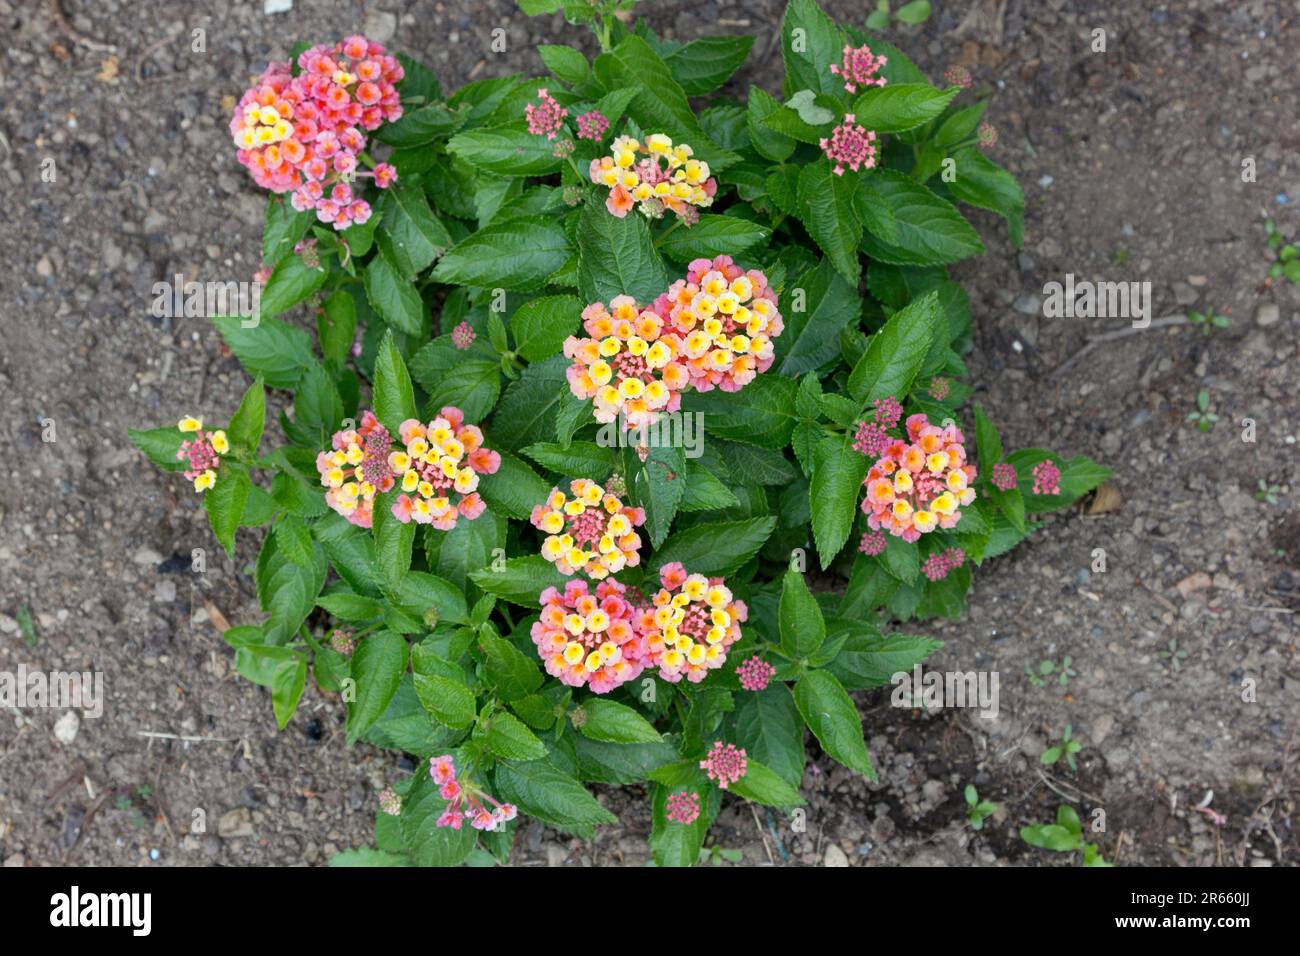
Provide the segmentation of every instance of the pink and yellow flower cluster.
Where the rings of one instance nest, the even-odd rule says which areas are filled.
[[[976,476],[976,466],[967,463],[963,435],[954,423],[942,428],[930,424],[926,414],[914,414],[905,421],[907,440],[894,440],[870,469],[864,481],[867,491],[861,507],[872,530],[881,530],[912,543],[937,528],[952,529],[962,518],[960,508],[973,502],[976,494],[972,484]]]
[[[653,595],[649,606],[641,608],[635,618],[637,630],[646,638],[648,663],[659,668],[659,677],[675,684],[684,677],[693,684],[702,681],[709,671],[721,667],[726,659],[728,648],[741,638],[740,623],[747,619],[748,611],[744,602],[736,600],[721,578],[688,573],[680,562],[663,565],[660,572],[661,589]]]
[[[709,163],[693,158],[694,150],[687,144],[674,144],[669,135],[651,134],[642,141],[627,135],[618,137],[613,141],[610,154],[590,161],[589,176],[592,182],[609,188],[606,206],[610,213],[623,219],[635,205],[647,216],[658,218],[668,209],[689,223],[698,218],[698,209],[710,207],[717,189],[716,180],[711,177]]]
[[[784,329],[776,294],[761,271],[753,269],[747,271],[736,265],[730,256],[721,255],[712,259],[702,258],[691,261],[686,277],[677,281],[652,305],[672,334],[682,342],[681,356],[694,389],[707,392],[716,387],[729,392],[738,391],[773,364],[774,352],[773,341]]]
[[[481,475],[494,473],[500,466],[500,454],[483,447],[483,434],[476,426],[464,424],[462,410],[448,405],[427,425],[411,418],[399,425],[400,447],[395,448],[390,434],[369,409],[363,413],[360,427],[334,433],[331,451],[320,452],[316,463],[328,505],[352,523],[367,528],[373,525],[374,496],[401,487],[401,493],[392,507],[392,514],[404,524],[413,521],[443,530],[454,529],[459,518],[476,519],[486,508],[476,489]]]
[[[459,830],[467,817],[473,828],[484,831],[496,831],[517,816],[517,809],[513,804],[499,802],[483,790],[458,774],[451,754],[430,759],[430,776],[439,789],[439,795],[449,803],[436,822],[436,826]],[[492,805],[490,810],[485,803]]]
[[[574,362],[566,372],[572,394],[581,399],[592,398],[596,421],[609,424],[622,414],[628,430],[654,423],[660,412],[676,412],[686,389],[737,391],[773,364],[775,339],[784,328],[775,293],[760,270],[742,270],[728,255],[690,262],[686,277],[675,282],[648,307],[638,305],[631,296],[618,296],[608,304],[592,303],[581,313],[586,337],[569,336],[564,345],[564,354]]]
[[[532,625],[531,636],[548,673],[568,686],[580,687],[586,683],[594,693],[605,693],[640,675],[646,664],[646,640],[635,630],[633,618],[635,611],[624,585],[612,579],[600,580],[592,594],[586,580],[570,579],[562,592],[551,586],[540,595],[542,610],[539,620]]]
[[[682,352],[681,338],[665,332],[663,318],[653,310],[639,307],[631,296],[615,296],[607,309],[604,303],[593,303],[583,310],[582,317],[586,338],[571,336],[564,343],[564,355],[574,361],[566,372],[571,390],[578,399],[592,398],[595,417],[601,423],[613,422],[619,414],[625,415],[629,428],[653,422],[659,411],[676,411],[680,406],[680,394],[690,381],[687,370],[678,359]]]
[[[639,563],[641,539],[634,529],[645,522],[645,510],[626,506],[617,496],[607,492],[601,485],[587,479],[574,479],[570,485],[571,497],[554,487],[545,503],[535,506],[531,515],[531,523],[546,534],[541,554],[563,574],[572,575],[582,572],[597,580]]]
[[[404,77],[403,67],[381,45],[353,35],[333,46],[317,45],[298,57],[299,73],[293,76],[288,62],[271,62],[256,84],[244,93],[230,122],[230,132],[238,150],[238,158],[259,185],[277,193],[291,192],[294,209],[315,211],[318,219],[340,229],[366,222],[371,216],[370,204],[355,194],[353,183],[358,176],[372,176],[382,189],[397,178],[392,166],[380,163],[372,173],[357,172],[358,162],[367,145],[367,133],[402,116],[402,108],[395,84]]]
[[[222,429],[204,433],[201,419],[187,416],[178,422],[178,431],[194,436],[182,441],[176,456],[178,460],[185,461],[188,466],[183,475],[192,481],[196,492],[203,492],[215,486],[221,456],[228,453],[230,449],[228,438]]]

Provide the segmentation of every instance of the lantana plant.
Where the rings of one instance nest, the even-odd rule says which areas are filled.
[[[718,92],[749,55],[752,37],[712,36],[682,44],[658,38],[624,1],[523,0],[525,13],[560,12],[595,29],[602,51],[593,61],[569,46],[539,47],[548,76],[479,79],[449,94],[419,62],[359,36],[298,50],[292,63],[273,63],[241,99],[231,122],[232,154],[270,194],[263,242],[260,314],[213,319],[254,382],[223,430],[195,417],[131,435],[144,454],[194,484],[222,548],[233,553],[238,528],[265,528],[254,576],[264,620],[227,630],[240,674],[268,687],[279,727],[291,720],[309,678],[345,706],[347,739],[410,753],[420,762],[379,795],[375,847],[349,852],[340,862],[458,864],[474,854],[506,860],[521,817],[584,836],[616,819],[587,785],[646,787],[653,817],[650,847],[659,865],[693,865],[724,796],[794,811],[810,748],[874,779],[853,691],[882,686],[939,646],[927,637],[885,633],[892,622],[962,613],[973,569],[1016,546],[1036,527],[1032,516],[1068,506],[1108,475],[1091,461],[1033,448],[1007,452],[965,383],[971,307],[946,267],[983,250],[957,203],[998,212],[1018,245],[1024,204],[1017,182],[983,153],[982,103],[961,103],[962,82],[935,88],[898,48],[827,17],[813,0],[791,0],[780,29],[786,77],[779,92],[753,86],[739,99]],[[262,441],[269,393],[286,443],[267,450]],[[284,315],[302,303],[314,314],[314,329]]]

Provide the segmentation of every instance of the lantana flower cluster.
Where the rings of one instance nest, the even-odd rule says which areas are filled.
[[[296,211],[315,210],[317,218],[339,230],[368,221],[371,215],[370,203],[356,195],[354,183],[358,176],[372,176],[381,189],[397,179],[392,166],[378,163],[372,173],[358,172],[358,162],[368,142],[367,133],[402,116],[402,106],[395,86],[404,76],[403,66],[384,47],[361,36],[351,36],[333,46],[317,45],[298,57],[299,72],[295,77],[288,62],[271,62],[255,85],[243,94],[231,119],[230,131],[238,150],[238,158],[259,185],[277,193],[292,193],[291,201]]]
[[[666,134],[650,134],[643,141],[624,135],[614,139],[609,155],[593,159],[589,167],[589,176],[592,182],[609,188],[606,206],[610,213],[622,219],[635,206],[648,217],[659,218],[668,209],[690,224],[698,218],[698,209],[711,206],[718,184],[711,176],[708,162],[694,158],[693,148],[686,144],[675,144]]]
[[[369,409],[364,412],[359,428],[342,430],[332,435],[332,450],[319,453],[316,463],[328,506],[357,526],[371,528],[375,495],[393,490],[400,483],[402,491],[391,509],[394,516],[403,523],[413,521],[447,531],[455,527],[458,518],[476,519],[486,507],[476,490],[481,475],[494,473],[500,466],[500,453],[483,448],[483,435],[476,426],[465,425],[463,411],[451,405],[442,409],[437,418],[426,424],[408,418],[399,428],[402,448],[394,448],[392,436]]]
[[[843,176],[845,165],[855,172],[862,168],[872,169],[876,164],[876,133],[857,124],[855,114],[847,113],[841,124],[833,129],[829,138],[824,137],[819,140],[819,146],[831,162],[835,164],[832,171],[836,176]]]
[[[221,456],[229,452],[230,445],[226,434],[222,429],[204,433],[201,420],[187,415],[178,422],[178,431],[194,436],[181,442],[176,459],[187,462],[188,467],[183,474],[187,479],[192,481],[196,492],[205,492],[215,485]]]
[[[477,426],[465,424],[463,411],[453,405],[440,409],[439,416],[426,424],[411,418],[399,425],[399,435],[404,449],[389,454],[388,463],[395,475],[400,475],[402,493],[392,507],[392,514],[403,523],[413,521],[449,531],[456,526],[459,516],[472,520],[482,514],[486,506],[477,491],[480,476],[494,474],[500,467],[500,454],[483,446],[483,433]]]
[[[731,256],[721,255],[712,259],[702,258],[691,261],[686,277],[677,281],[652,304],[670,331],[682,341],[682,359],[695,389],[704,392],[717,388],[729,392],[737,391],[771,366],[775,357],[773,341],[785,329],[776,294],[762,270],[745,270],[736,265]]]
[[[843,65],[830,64],[829,69],[831,73],[841,77],[845,82],[845,90],[850,93],[856,93],[859,86],[875,86],[882,87],[886,85],[886,78],[878,74],[886,65],[888,61],[886,56],[873,54],[869,46],[865,45],[855,48],[846,45],[843,50]]]
[[[962,566],[965,561],[965,553],[963,549],[955,547],[931,554],[923,563],[921,570],[930,581],[935,582],[942,580],[952,571]]]
[[[646,641],[634,627],[634,609],[625,586],[611,578],[600,581],[592,594],[586,581],[574,578],[568,581],[562,592],[551,586],[540,595],[542,610],[539,620],[532,625],[531,636],[548,673],[569,686],[579,687],[587,684],[594,693],[604,693],[638,677],[646,665]]]
[[[954,423],[941,428],[931,424],[925,414],[917,413],[906,420],[907,441],[894,440],[870,469],[864,481],[867,491],[862,506],[871,530],[881,530],[912,543],[937,528],[952,529],[961,519],[960,508],[973,502],[976,490],[971,486],[976,476],[976,466],[967,463],[963,435]]]
[[[748,618],[746,603],[736,600],[721,578],[708,578],[701,574],[689,574],[679,561],[663,565],[660,572],[661,589],[652,596],[650,605],[641,609],[636,619],[638,629],[646,637],[649,663],[659,668],[659,678],[675,684],[684,677],[692,683],[701,682],[709,671],[722,666],[726,659],[728,648],[741,638],[740,624]]]
[[[654,311],[638,306],[632,296],[617,296],[607,306],[598,302],[587,306],[582,313],[583,326],[589,337],[570,336],[563,345],[564,355],[574,361],[566,372],[571,391],[578,399],[592,398],[595,418],[599,423],[610,423],[622,413],[630,429],[653,423],[659,411],[675,411],[680,407],[681,393],[690,383],[690,374],[680,360],[683,348],[681,337],[665,332],[663,318]]]
[[[584,572],[593,579],[602,579],[625,568],[639,565],[641,539],[634,529],[646,522],[644,509],[626,506],[621,499],[589,479],[574,479],[570,485],[571,496],[556,488],[552,489],[545,503],[534,507],[530,519],[535,527],[547,534],[542,546],[542,555],[566,576]]]
[[[617,296],[608,305],[593,302],[581,313],[586,337],[569,336],[564,345],[564,354],[573,361],[567,372],[571,392],[580,399],[592,398],[596,421],[609,424],[622,414],[628,430],[655,423],[659,413],[679,410],[682,395],[689,387],[703,392],[717,388],[734,393],[773,365],[775,339],[785,328],[775,292],[762,271],[740,269],[729,255],[691,261],[685,278],[677,280],[648,307],[639,306],[631,296]]]
[[[437,827],[449,827],[458,831],[467,817],[474,830],[495,831],[517,816],[517,809],[513,804],[499,802],[486,792],[458,774],[451,754],[430,759],[430,776],[438,786],[440,795],[449,804],[436,822]]]

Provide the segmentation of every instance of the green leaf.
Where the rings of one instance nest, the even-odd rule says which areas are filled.
[[[529,465],[507,452],[500,451],[501,465],[495,474],[482,477],[478,491],[493,509],[511,518],[528,519],[534,506],[543,502],[551,488]]]
[[[268,535],[259,553],[255,576],[259,604],[270,616],[263,626],[267,644],[282,645],[292,640],[314,607],[329,570],[329,565],[323,549],[313,548],[310,563],[297,564],[280,548],[279,535]]]
[[[296,660],[290,666],[282,666],[276,670],[271,686],[273,709],[279,731],[285,728],[295,712],[305,686],[308,666],[305,654],[296,651]]]
[[[787,96],[795,90],[808,89],[827,94],[837,95],[843,92],[844,81],[828,70],[828,65],[841,63],[844,44],[843,36],[832,19],[825,14],[814,0],[789,0],[782,24],[782,50],[785,67],[785,92]]]
[[[413,336],[419,336],[424,328],[424,306],[419,294],[409,279],[403,277],[400,267],[381,246],[379,253],[372,257],[364,272],[364,282],[367,298],[374,310],[386,324],[397,330]]]
[[[618,457],[614,449],[601,446],[593,442],[575,441],[566,449],[555,443],[538,443],[523,449],[523,453],[549,470],[571,478],[586,478],[599,482],[604,480],[618,466]]]
[[[791,568],[785,572],[779,606],[779,627],[782,647],[791,658],[798,661],[811,657],[821,647],[826,635],[825,622],[817,602],[807,587],[803,574]]]
[[[639,302],[650,302],[668,287],[669,283],[665,267],[651,240],[646,218],[638,213],[631,213],[621,219],[610,214],[599,199],[591,198],[581,212],[577,232],[577,243],[581,251],[578,267],[578,286],[583,300],[587,302],[608,302],[618,295],[631,295]]]
[[[888,685],[896,673],[911,673],[913,667],[943,646],[942,642],[928,637],[896,634],[885,637],[855,621],[832,621],[827,624],[836,633],[842,628],[850,629],[850,633],[834,660],[827,665],[827,669],[838,678],[846,689],[859,690]]]
[[[927,84],[893,84],[871,88],[859,95],[852,109],[856,123],[866,129],[882,133],[898,133],[923,125],[941,114],[961,88],[955,87],[939,90]]]
[[[515,127],[474,128],[459,133],[448,142],[447,150],[477,168],[500,175],[513,177],[546,175],[558,171],[562,161],[553,152],[554,142],[543,136],[533,134],[524,129]]]
[[[593,825],[619,822],[616,817],[602,806],[580,783],[545,761],[539,760],[524,763],[504,762],[498,765],[495,775],[497,799],[514,803],[529,816],[563,830],[590,837]]]
[[[658,246],[665,256],[679,262],[687,262],[700,257],[712,257],[722,254],[738,256],[752,248],[766,242],[771,236],[770,229],[758,223],[728,215],[707,214],[702,214],[695,225],[679,228],[664,238]]]
[[[804,802],[798,790],[772,769],[755,759],[749,757],[745,775],[730,785],[729,791],[752,802],[785,810],[790,810],[802,805]]]
[[[656,572],[664,565],[673,562],[681,562],[688,572],[716,576],[726,576],[735,572],[760,551],[776,527],[776,517],[757,517],[739,521],[709,523],[697,525],[678,532],[667,539],[648,560],[649,571]]]
[[[550,440],[554,436],[558,411],[564,394],[568,392],[567,371],[570,361],[561,355],[542,362],[529,365],[509,387],[494,412],[491,431],[494,443],[488,447],[514,451],[531,444]]]
[[[624,744],[661,742],[662,737],[642,715],[630,707],[611,700],[595,698],[582,704],[582,711],[585,717],[579,728],[583,735],[594,740]]]
[[[313,361],[309,366],[294,397],[294,422],[319,439],[321,448],[328,444],[327,438],[340,425],[343,415],[342,400],[332,377],[320,363]]]
[[[489,414],[497,402],[501,388],[501,367],[498,359],[484,357],[485,347],[467,352],[456,349],[448,336],[443,336],[424,345],[411,359],[410,374],[428,394],[428,408],[436,410],[448,405],[454,405],[463,411],[467,421],[480,421]]]
[[[260,443],[265,421],[265,392],[261,378],[257,378],[247,389],[227,428],[227,436],[234,447],[245,449],[255,454]]]
[[[540,554],[506,560],[502,570],[487,568],[471,572],[469,577],[481,590],[524,607],[539,608],[539,596],[547,587],[555,587],[563,591],[567,578]]]
[[[702,96],[719,88],[744,63],[754,42],[753,36],[709,36],[690,41],[666,57],[664,61],[687,96]]]
[[[891,169],[877,169],[871,178],[870,189],[881,198],[880,202],[892,209],[896,225],[895,238],[889,239],[875,235],[871,230],[871,221],[864,216],[863,221],[868,227],[862,238],[862,250],[875,260],[901,265],[943,265],[983,253],[983,245],[973,227],[947,202],[922,185],[915,183],[903,174]]]
[[[771,128],[766,122],[767,118],[781,109],[781,103],[759,87],[750,85],[747,99],[747,130],[752,146],[762,157],[777,163],[784,162],[794,150],[796,144],[792,138]]]
[[[428,267],[452,242],[451,235],[430,208],[424,192],[417,183],[402,180],[382,191],[375,209],[381,216],[377,239],[380,249],[402,277],[411,280]]]
[[[739,695],[734,714],[735,742],[746,749],[749,754],[777,772],[788,783],[797,788],[802,778],[805,764],[803,725],[789,689],[784,683],[776,682],[763,690]]]
[[[459,681],[437,675],[416,673],[413,678],[415,690],[422,706],[440,722],[448,727],[459,729],[469,726],[476,716],[475,696]]]
[[[630,34],[610,52],[599,56],[595,63],[596,74],[607,90],[629,85],[639,91],[629,106],[628,113],[643,129],[666,133],[677,143],[687,143],[693,147],[696,157],[705,160],[716,173],[737,161],[736,154],[718,147],[708,139],[701,127],[683,89],[676,81],[667,65],[641,37]]]
[[[653,547],[659,547],[665,539],[684,493],[685,458],[681,447],[651,447],[646,458],[632,473],[631,493],[634,500],[644,509],[646,518],[644,527]]]
[[[379,346],[375,360],[373,394],[374,413],[376,417],[392,435],[397,435],[403,421],[418,416],[412,382],[404,361],[390,331],[385,334]]]
[[[696,460],[687,458],[686,462],[685,487],[683,495],[678,507],[680,512],[711,511],[740,506],[740,502],[726,484]]]
[[[440,577],[462,590],[468,585],[468,572],[489,566],[495,549],[503,547],[506,536],[506,519],[489,508],[473,520],[461,518],[451,530],[444,532],[430,528],[426,530],[427,540],[438,540],[436,562],[431,552],[430,564]]]
[[[578,777],[585,781],[624,786],[645,781],[652,772],[680,758],[676,749],[668,742],[625,744],[602,742],[579,735],[572,737],[578,768]]]
[[[348,706],[347,739],[349,747],[377,721],[389,704],[407,667],[407,645],[404,638],[390,631],[383,630],[366,635],[359,644],[351,659],[351,676],[356,682],[356,700]]]
[[[250,376],[262,376],[266,385],[274,388],[291,389],[296,386],[311,358],[311,340],[306,332],[274,319],[263,319],[254,325],[244,325],[249,321],[238,317],[214,317],[212,321],[233,353]]]
[[[370,532],[348,522],[342,515],[331,512],[312,526],[313,536],[320,542],[332,565],[352,588],[358,592],[378,596],[381,590],[376,576],[374,539]]]
[[[860,276],[858,248],[862,235],[862,226],[853,209],[857,177],[835,175],[827,159],[823,158],[803,168],[799,180],[797,197],[801,219],[814,239],[840,274],[855,287]]]
[[[847,383],[849,394],[863,407],[868,407],[876,400],[893,396],[901,401],[907,394],[939,332],[941,320],[937,294],[932,291],[895,313],[877,333],[871,337],[867,350],[853,368]]]
[[[502,760],[539,760],[547,755],[547,748],[520,720],[508,712],[499,710],[495,712],[475,729],[475,739],[480,740],[490,753]]]
[[[839,335],[841,330],[855,324],[861,315],[862,303],[854,286],[844,280],[829,259],[824,259],[803,274],[786,297],[797,290],[802,290],[802,312],[789,308],[784,313],[786,326],[782,335],[774,341],[781,374],[789,376],[800,375],[824,365],[839,354]]]
[[[303,239],[316,219],[314,212],[309,210],[299,212],[282,196],[272,194],[268,198],[264,228],[262,261],[265,266],[274,267],[285,257],[290,254],[299,241]]]
[[[796,419],[792,412],[797,383],[783,376],[761,375],[738,392],[726,393],[716,389],[708,393],[690,392],[683,400],[683,410],[705,413],[707,435],[780,450],[789,443]]]
[[[931,5],[929,0],[911,0],[896,11],[895,16],[899,21],[910,25],[918,25],[925,22],[931,16]]]
[[[262,323],[272,319],[308,298],[323,285],[329,273],[325,267],[308,267],[299,255],[292,254],[279,261],[261,293],[258,314]]]
[[[389,591],[391,603],[420,619],[431,609],[437,610],[439,620],[464,625],[468,620],[467,602],[464,594],[460,588],[428,572],[413,570],[404,575],[399,589]]]
[[[337,290],[326,299],[317,318],[317,326],[322,354],[331,367],[338,369],[346,365],[350,357],[356,329],[356,306],[354,297],[347,291]]]
[[[155,466],[168,471],[181,471],[188,468],[188,464],[176,457],[182,442],[187,438],[186,434],[179,431],[175,426],[144,430],[128,429],[128,435],[131,441]]]
[[[916,584],[920,576],[920,564],[919,549],[916,544],[906,542],[900,537],[886,536],[886,549],[880,556],[880,561],[888,573],[905,584]]]
[[[251,489],[251,482],[246,469],[226,463],[218,470],[216,484],[204,494],[204,505],[213,533],[229,557],[233,557],[235,531],[239,527]]]
[[[530,695],[542,685],[544,678],[538,666],[538,657],[526,655],[507,640],[490,635],[484,635],[479,639],[485,655],[485,673],[487,680],[495,686],[502,699],[509,701],[517,701]]]
[[[1024,195],[1014,176],[990,160],[978,148],[972,147],[957,153],[955,157],[955,178],[948,186],[954,196],[968,204],[995,212],[1007,220],[1011,242],[1019,248],[1023,241]]]
[[[1001,440],[996,428],[978,405],[974,409],[976,424],[976,445],[980,470],[991,474],[993,466],[1001,461],[1003,456],[1003,450]]]
[[[309,531],[300,517],[286,514],[274,526],[273,531],[277,537],[277,545],[287,558],[295,564],[304,567],[310,566],[313,560],[314,544]]]
[[[813,669],[799,679],[794,688],[796,706],[804,720],[827,754],[848,768],[863,773],[872,781],[877,778],[865,745],[861,720],[854,703],[835,677],[827,671]]]
[[[852,448],[850,434],[840,436],[825,436],[814,446],[811,479],[809,492],[814,540],[823,570],[828,567],[844,545],[853,526],[858,507],[858,501],[868,466],[868,459]]]
[[[579,86],[587,81],[590,75],[590,68],[587,58],[579,51],[567,46],[543,44],[537,47],[537,51],[546,66],[555,77],[568,86]]]
[[[572,251],[561,222],[551,217],[522,216],[488,226],[473,233],[448,250],[434,268],[432,275],[434,281],[450,284],[523,291],[535,291],[544,285],[548,277],[564,266]]]
[[[451,135],[465,123],[465,114],[453,110],[442,104],[432,103],[406,113],[396,122],[383,124],[375,134],[375,139],[395,147],[402,148],[421,146],[434,140]]]
[[[387,590],[394,592],[399,590],[411,564],[416,526],[414,522],[401,523],[390,511],[398,492],[394,491],[384,494],[377,494],[374,501],[373,518],[373,531],[375,542],[375,553],[381,578]]]
[[[521,305],[511,318],[511,327],[516,345],[516,351],[530,362],[545,360],[561,353],[565,340],[578,330],[583,304],[578,298],[570,295],[560,295],[535,299]]]

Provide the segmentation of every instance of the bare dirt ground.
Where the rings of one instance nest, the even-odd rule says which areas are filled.
[[[1015,251],[995,217],[978,217],[989,251],[961,267],[976,317],[973,383],[1009,447],[1044,445],[1113,466],[1118,510],[1053,515],[1032,542],[979,571],[966,620],[906,625],[948,641],[932,667],[1000,673],[1000,715],[892,709],[887,690],[859,695],[881,781],[874,786],[821,758],[806,773],[807,832],[730,802],[713,830],[716,845],[742,851],[745,864],[1068,865],[1070,858],[1025,846],[1016,831],[1071,802],[1090,824],[1103,809],[1105,830],[1091,836],[1120,865],[1295,865],[1300,667],[1295,658],[1300,591],[1300,520],[1296,500],[1300,293],[1291,285],[1261,288],[1268,264],[1263,218],[1300,232],[1300,128],[1296,121],[1300,12],[1271,0],[1067,3],[1062,0],[935,0],[936,15],[923,28],[895,27],[888,36],[936,78],[953,62],[970,67],[1000,134],[995,156],[1021,179],[1028,201],[1025,248]],[[191,549],[217,553],[196,495],[150,466],[126,441],[126,427],[173,422],[181,411],[234,408],[246,379],[205,321],[151,318],[152,283],[174,276],[244,281],[257,268],[263,198],[235,161],[226,131],[229,103],[270,58],[360,29],[426,61],[449,89],[471,78],[542,69],[535,45],[580,39],[558,16],[527,20],[508,2],[295,2],[293,12],[266,17],[261,1],[0,0],[0,180],[17,215],[1,276],[0,443],[12,475],[0,488],[0,669],[104,671],[106,711],[55,738],[56,710],[0,713],[0,857],[6,864],[323,864],[335,851],[371,843],[375,791],[411,766],[369,747],[344,748],[339,705],[311,688],[288,730],[276,734],[267,693],[239,678],[212,621],[213,609],[236,624],[254,619],[253,536],[242,536],[236,559],[190,574]],[[1086,346],[1090,336],[1129,328],[1127,320],[1042,318],[1043,284],[1076,279],[1152,282],[1157,317],[1214,307],[1232,322],[1211,334],[1177,323]],[[653,28],[682,41],[713,31],[759,34],[742,80],[778,90],[780,7],[776,0],[641,3]],[[523,864],[644,864],[650,819],[643,793],[601,791],[622,822],[585,845],[534,824],[520,831],[514,857]],[[1077,772],[1038,759],[1068,723],[1083,746]],[[979,833],[966,826],[962,789],[969,782],[1001,808]],[[1074,677],[1036,687],[1024,671],[1069,656]],[[1185,420],[1202,388],[1219,420],[1207,433]],[[833,16],[861,24],[864,3],[827,2]],[[1210,790],[1221,828],[1196,808]],[[489,51],[495,27],[506,29],[508,53]],[[35,617],[34,646],[18,624],[23,608]],[[1278,486],[1275,504],[1255,498],[1259,482]],[[1107,52],[1091,52],[1094,28],[1107,31]],[[1241,180],[1244,159],[1254,159],[1256,182]],[[1255,421],[1256,442],[1243,441],[1243,418]],[[194,29],[204,30],[206,51],[193,52]]]

